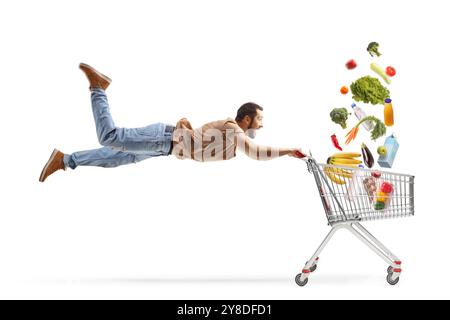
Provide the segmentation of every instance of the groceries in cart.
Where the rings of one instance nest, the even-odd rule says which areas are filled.
[[[378,171],[372,171],[371,176],[367,177],[363,180],[363,185],[370,202],[373,202],[376,194],[377,188],[378,190],[379,178],[381,177],[381,173]]]
[[[348,179],[352,177],[351,173],[343,169],[339,168],[325,167],[324,170],[325,173],[333,183],[340,185],[343,185],[347,183],[346,179]]]
[[[376,201],[374,207],[375,210],[383,210],[388,208],[394,191],[394,188],[392,184],[388,182],[382,182],[376,194]]]
[[[342,153],[337,153],[333,155],[328,158],[327,163],[331,165],[344,167],[355,168],[363,161],[356,159],[362,156],[361,154],[352,152],[340,152]],[[353,176],[352,172],[348,170],[341,168],[329,167],[325,167],[324,170],[325,173],[332,182],[339,185],[343,185],[347,183]]]
[[[377,239],[366,230],[361,224],[362,222],[382,219],[406,217],[414,215],[414,176],[387,172],[373,171],[361,168],[348,168],[326,164],[318,164],[312,156],[307,159],[308,171],[313,175],[316,182],[328,222],[332,229],[312,256],[306,263],[301,271],[294,279],[299,286],[305,286],[310,276],[317,268],[320,254],[336,231],[340,229],[346,229],[352,233],[380,256],[388,265],[386,281],[390,284],[395,286],[399,281],[402,270],[402,262]],[[336,159],[336,154],[329,159]]]
[[[392,168],[399,146],[399,144],[395,136],[392,133],[392,135],[386,138],[384,145],[382,149],[380,149],[384,155],[379,154],[381,155],[380,156],[378,160],[378,164],[382,167],[388,168]]]
[[[361,187],[362,175],[361,170],[354,170],[353,174],[348,186],[347,192],[345,196],[346,199],[353,202],[357,200],[359,196],[363,194],[362,185]],[[358,168],[363,168],[363,166],[359,164]]]

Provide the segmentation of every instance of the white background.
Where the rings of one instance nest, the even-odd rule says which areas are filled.
[[[3,1],[0,6],[1,51],[0,90],[1,125],[0,298],[215,299],[449,298],[448,209],[448,73],[448,5],[446,1],[199,1]],[[354,237],[341,230],[322,254],[318,271],[311,276],[308,286],[300,289],[293,280],[329,230],[313,179],[302,161],[287,157],[260,163],[240,155],[231,161],[205,164],[165,156],[114,169],[87,167],[57,172],[42,184],[37,181],[42,168],[54,147],[67,153],[98,147],[86,79],[78,68],[79,61],[91,64],[114,80],[107,92],[117,126],[137,127],[156,122],[176,123],[180,117],[188,117],[195,128],[212,120],[234,117],[240,104],[253,100],[264,107],[264,127],[256,141],[261,144],[309,149],[321,163],[334,151],[329,135],[336,133],[343,146],[345,131],[330,121],[329,112],[335,107],[350,106],[352,97],[339,94],[340,87],[372,72],[368,65],[375,60],[382,66],[393,65],[398,71],[390,86],[396,123],[393,129],[401,144],[393,170],[416,175],[416,217],[368,223],[364,225],[405,262],[400,284],[393,288],[385,282],[387,265]],[[357,141],[344,150],[359,151],[360,142],[366,141],[374,154],[384,137],[373,143],[362,127]],[[368,42],[379,41],[382,58],[372,59],[366,51]],[[382,106],[361,105],[367,113],[382,117]],[[343,64],[353,57],[359,64],[358,68],[349,72]],[[357,121],[353,114],[349,126]]]

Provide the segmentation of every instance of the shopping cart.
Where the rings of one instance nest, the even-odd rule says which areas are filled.
[[[300,154],[306,162],[308,170],[314,176],[328,222],[332,229],[311,258],[304,267],[301,273],[297,275],[295,281],[300,286],[305,286],[311,273],[316,270],[320,254],[335,233],[341,229],[347,229],[389,264],[387,282],[392,285],[396,285],[400,281],[401,267],[401,261],[378,240],[363,227],[360,222],[392,218],[414,216],[414,176],[389,172],[329,165],[325,164],[319,164],[311,157]]]

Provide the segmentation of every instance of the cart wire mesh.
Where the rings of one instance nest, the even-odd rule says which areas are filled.
[[[396,218],[414,216],[414,176],[390,172],[351,167],[347,167],[324,164],[318,164],[313,158],[307,160],[308,171],[314,175],[323,206],[329,223],[331,225],[342,222],[361,221],[370,221],[382,219]]]

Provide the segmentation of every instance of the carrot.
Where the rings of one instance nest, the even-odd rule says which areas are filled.
[[[384,123],[380,120],[377,118],[373,116],[368,116],[363,118],[358,122],[356,126],[351,129],[347,134],[346,137],[347,137],[346,144],[348,144],[353,141],[356,137],[359,129],[359,125],[366,121],[370,121],[375,122],[375,126],[372,130],[371,132],[371,136],[372,140],[375,140],[382,136],[386,133],[386,127]]]
[[[358,134],[359,129],[357,125],[356,127],[352,128],[346,135],[347,139],[345,143],[347,145],[355,139],[357,134]]]

